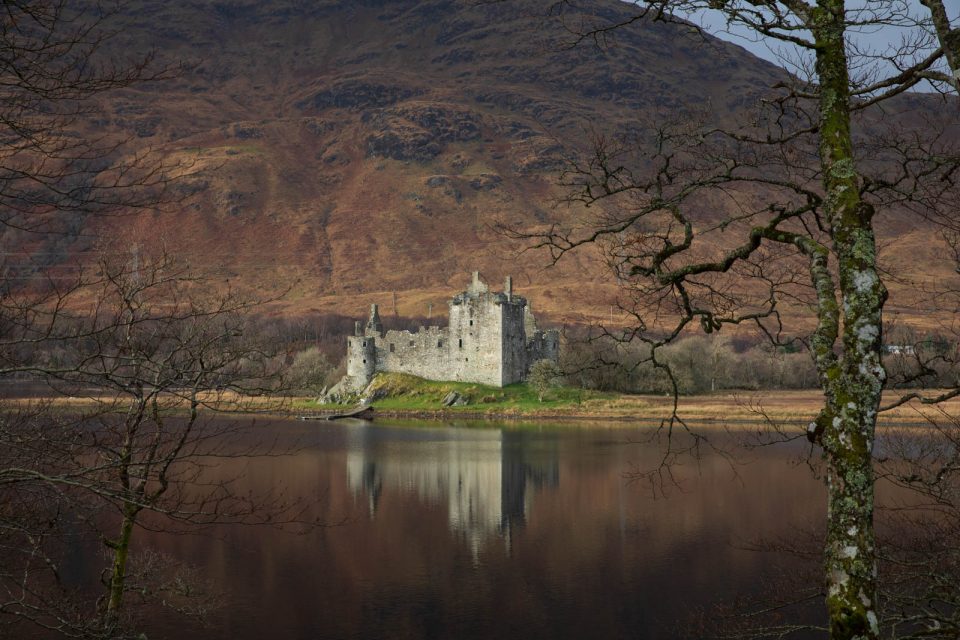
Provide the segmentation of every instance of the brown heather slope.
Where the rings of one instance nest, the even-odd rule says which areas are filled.
[[[555,181],[567,148],[581,144],[589,127],[609,131],[635,126],[640,118],[708,106],[718,120],[733,121],[784,72],[730,44],[711,40],[709,53],[688,27],[646,22],[620,34],[613,48],[604,52],[586,44],[572,49],[559,21],[544,18],[545,2],[476,3],[471,0],[297,1],[132,0],[116,21],[115,54],[156,50],[163,61],[182,61],[187,68],[173,80],[110,97],[91,130],[130,136],[136,145],[188,163],[190,171],[175,188],[184,201],[161,213],[86,223],[103,233],[141,242],[162,241],[189,256],[196,267],[264,292],[292,288],[281,306],[288,314],[314,310],[359,314],[373,300],[391,310],[395,291],[399,314],[425,315],[430,301],[441,314],[448,295],[464,286],[469,270],[478,269],[495,282],[512,272],[519,289],[554,322],[579,322],[607,318],[615,291],[588,251],[545,271],[546,255],[531,252],[515,258],[512,247],[490,229],[495,220],[530,228],[579,213],[552,204],[563,193]],[[45,247],[28,246],[39,255],[81,257],[91,241],[58,239]],[[898,227],[894,235],[926,255],[933,251],[918,230]],[[625,9],[613,0],[596,0],[590,6],[609,17]],[[915,263],[924,276],[936,254]]]

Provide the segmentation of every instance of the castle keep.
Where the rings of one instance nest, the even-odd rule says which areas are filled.
[[[364,328],[358,321],[353,336],[347,338],[347,376],[339,385],[342,389],[359,391],[365,387],[377,372],[402,372],[433,380],[467,381],[502,386],[524,380],[531,365],[539,359],[557,359],[559,343],[558,331],[539,331],[524,298],[512,293],[512,279],[507,276],[503,292],[494,292],[481,280],[478,272],[474,272],[470,287],[449,300],[449,326],[444,328],[436,326],[422,327],[416,332],[391,330],[384,333],[376,304],[372,305],[370,315]]]

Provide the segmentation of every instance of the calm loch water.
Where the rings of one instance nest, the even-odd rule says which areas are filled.
[[[226,602],[203,629],[165,618],[155,621],[150,638],[551,638],[688,638],[690,615],[763,588],[763,577],[775,569],[768,555],[741,549],[759,537],[779,535],[823,522],[824,489],[805,466],[794,464],[799,450],[767,449],[734,463],[709,453],[699,463],[683,457],[663,495],[628,477],[631,470],[653,467],[661,454],[658,445],[636,443],[650,429],[601,426],[521,426],[474,428],[432,424],[393,426],[384,422],[318,423],[279,421],[259,425],[301,440],[302,449],[292,456],[223,465],[224,478],[241,472],[247,488],[273,487],[311,502],[311,511],[332,526],[297,535],[265,527],[228,527],[200,536],[161,536],[140,531],[140,543],[190,559],[225,594]]]

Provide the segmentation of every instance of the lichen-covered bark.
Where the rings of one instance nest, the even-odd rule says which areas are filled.
[[[871,207],[861,200],[852,144],[849,108],[849,79],[844,44],[844,0],[820,0],[809,21],[816,43],[816,68],[820,83],[820,155],[828,220],[839,279],[839,310],[835,293],[827,292],[832,283],[828,272],[812,260],[814,285],[818,291],[820,326],[812,344],[827,401],[814,430],[826,458],[829,504],[825,562],[830,637],[835,640],[879,638],[876,610],[876,563],[873,527],[874,483],[871,456],[878,407],[885,376],[881,361],[881,321],[886,292],[877,272]],[[839,359],[832,356],[838,336],[843,344]],[[838,335],[836,318],[839,314],[842,335]]]
[[[960,91],[960,29],[952,29],[944,4],[941,0],[920,0],[922,4],[929,9],[935,33],[943,51],[944,58],[949,68],[951,80],[955,90]]]

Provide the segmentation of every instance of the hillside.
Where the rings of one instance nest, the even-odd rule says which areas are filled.
[[[490,227],[496,220],[527,228],[580,213],[553,204],[564,193],[556,184],[557,171],[570,149],[584,142],[587,130],[621,130],[649,116],[708,106],[720,121],[732,121],[784,72],[733,45],[711,39],[708,56],[699,37],[681,25],[645,22],[619,34],[611,49],[575,46],[559,21],[546,18],[543,2],[479,4],[468,0],[303,1],[135,0],[117,17],[114,53],[157,51],[160,61],[184,64],[175,79],[110,96],[90,131],[129,137],[138,147],[155,151],[186,166],[176,191],[183,200],[162,213],[121,220],[89,221],[102,232],[140,242],[162,240],[202,269],[265,292],[292,288],[282,305],[287,314],[312,310],[358,314],[374,300],[392,313],[394,296],[399,314],[424,316],[431,301],[439,310],[477,268],[493,283],[511,272],[518,287],[551,322],[580,322],[607,317],[615,291],[587,252],[545,271],[546,255],[517,251]],[[56,250],[75,256],[92,246],[83,237],[67,245],[58,238]],[[596,0],[592,10],[613,18],[622,9],[616,1]],[[921,240],[912,243],[923,252],[933,250]],[[896,233],[909,241],[910,227]]]

